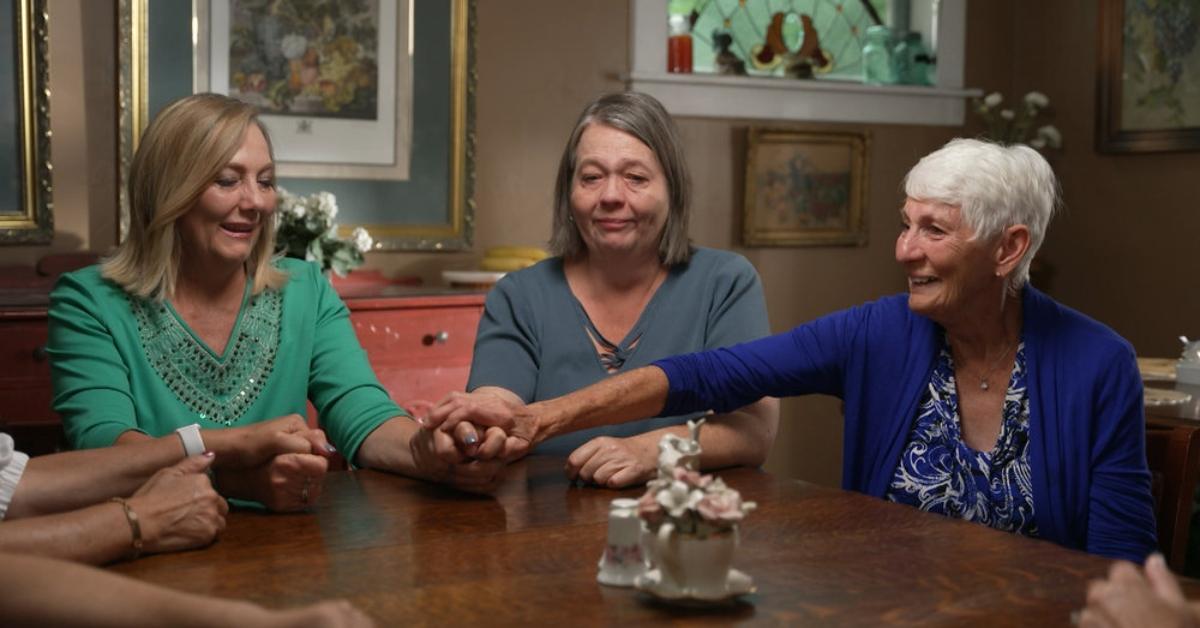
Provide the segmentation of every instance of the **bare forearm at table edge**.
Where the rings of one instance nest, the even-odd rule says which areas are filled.
[[[542,402],[531,404],[530,408],[537,420],[536,431],[531,440],[536,444],[554,436],[599,426],[624,423],[657,415],[664,407],[669,389],[669,383],[665,373],[657,366],[647,366],[622,374],[614,376],[570,394]]]
[[[159,439],[152,439],[144,434],[130,431],[121,435],[114,447],[66,452],[31,458],[21,480],[17,486],[9,512],[9,518],[36,516],[68,511],[91,505],[115,496],[129,496],[159,470],[183,460],[184,452],[182,444],[175,434]]]
[[[64,513],[7,521],[0,525],[0,551],[36,555],[93,564],[105,564],[129,555],[132,550],[132,535],[121,504],[108,502]]]
[[[0,574],[0,607],[5,608],[5,619],[17,625],[128,625],[215,626],[228,625],[251,626],[268,625],[269,614],[266,610],[247,602],[210,598],[174,591],[96,569],[61,561],[9,554],[0,557],[6,567]]]

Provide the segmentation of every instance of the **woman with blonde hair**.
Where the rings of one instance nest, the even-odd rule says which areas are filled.
[[[252,106],[218,94],[195,94],[168,105],[146,130],[132,163],[128,185],[131,214],[129,235],[114,255],[101,264],[62,276],[51,297],[49,343],[55,406],[75,447],[100,447],[153,439],[181,438],[189,453],[214,450],[216,487],[223,495],[257,501],[276,511],[304,509],[316,500],[333,442],[349,461],[431,479],[453,477],[461,488],[483,490],[494,484],[500,464],[465,460],[456,470],[431,454],[434,436],[409,437],[420,432],[379,384],[354,333],[347,310],[315,264],[274,255],[275,162],[268,134]],[[258,467],[233,470],[222,465],[224,451],[261,448],[263,440],[299,434],[310,446],[276,455]],[[309,399],[317,409],[323,430],[308,430],[302,418]]]

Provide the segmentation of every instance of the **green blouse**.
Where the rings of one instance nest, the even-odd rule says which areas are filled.
[[[55,410],[60,414],[69,440],[77,449],[110,446],[122,432],[133,429],[154,436],[166,435],[178,427],[198,422],[204,430],[246,425],[294,413],[304,416],[308,398],[318,411],[322,429],[350,461],[367,435],[388,418],[405,415],[380,385],[353,331],[348,311],[315,264],[284,258],[276,264],[290,276],[283,290],[267,290],[256,296],[246,295],[223,355],[217,355],[201,341],[168,303],[135,298],[101,275],[98,265],[63,275],[50,297],[48,354],[51,360]]]

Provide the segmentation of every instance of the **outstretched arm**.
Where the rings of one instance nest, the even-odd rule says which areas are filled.
[[[167,589],[89,567],[45,558],[0,554],[0,608],[4,608],[5,623],[13,625],[100,626],[167,626],[190,627],[244,626],[251,627],[288,626],[365,627],[373,625],[372,620],[343,600],[324,602],[285,611],[272,611],[248,602],[206,597]]]
[[[140,541],[142,552],[153,553],[195,548],[209,544],[224,527],[227,504],[213,491],[204,471],[212,464],[212,456],[193,456],[157,472],[122,504],[114,502],[104,502],[84,508],[58,514],[20,518],[0,524],[0,551],[18,552],[99,564],[135,555],[135,540]],[[126,504],[137,520],[138,533],[136,537],[125,512]]]
[[[423,427],[452,433],[464,420],[478,427],[498,427],[527,448],[554,436],[602,425],[623,423],[656,415],[662,409],[667,397],[668,381],[664,372],[656,366],[649,366],[614,376],[565,396],[524,406],[497,395],[475,395],[463,393],[453,393],[427,415],[417,419]]]
[[[159,470],[179,462],[186,455],[178,437],[173,436],[156,440],[148,440],[114,448],[73,451],[40,456],[30,458],[14,493],[7,515],[8,520],[61,513],[94,505],[115,496],[129,496]]]

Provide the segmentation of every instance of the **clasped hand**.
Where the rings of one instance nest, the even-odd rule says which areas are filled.
[[[274,511],[295,511],[307,509],[320,495],[323,477],[328,469],[329,459],[336,451],[326,438],[322,430],[309,428],[301,416],[293,414],[249,426],[205,432],[204,438],[210,449],[217,453],[214,465],[217,483],[222,493],[230,497],[257,501]]]
[[[498,458],[506,462],[517,460],[528,453],[536,433],[537,419],[528,406],[518,401],[506,399],[495,393],[477,391],[472,393],[452,392],[426,412],[414,415],[421,426],[431,433],[445,435],[448,439],[435,436],[435,442],[444,443],[439,451],[445,455],[454,455],[445,445],[453,445],[458,454],[468,457],[487,459]],[[481,439],[479,432],[481,427],[484,431]]]
[[[487,391],[476,391],[471,393],[453,392],[426,413],[413,413],[423,428],[424,438],[432,441],[432,448],[441,459],[451,463],[467,459],[500,460],[507,463],[525,456],[537,441],[541,407],[537,404],[526,405],[513,396]],[[619,488],[643,482],[652,476],[656,450],[653,443],[647,445],[644,438],[614,438],[601,436],[588,441],[573,452],[568,459],[565,471],[571,479],[613,488]],[[482,440],[479,435],[481,427],[484,431]]]

